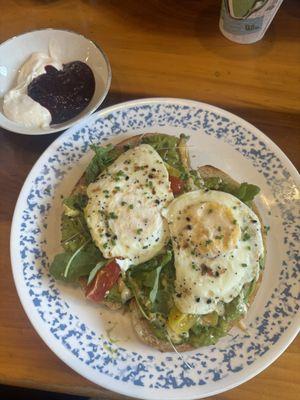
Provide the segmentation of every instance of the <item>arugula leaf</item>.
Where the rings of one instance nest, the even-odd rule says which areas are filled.
[[[167,250],[167,252],[159,255],[144,263],[130,268],[127,272],[126,276],[127,286],[130,287],[139,307],[143,309],[143,314],[144,316],[150,313],[160,313],[166,316],[173,303],[173,298],[172,298],[174,289],[173,287],[175,276],[174,267],[171,262],[172,258],[172,251]]]
[[[103,268],[109,261],[105,259],[104,259],[100,261],[99,261],[89,274],[88,281],[87,280],[87,285],[88,285],[92,282],[99,270]]]
[[[156,150],[163,160],[166,163],[170,166],[178,170],[182,179],[186,173],[181,161],[180,155],[178,150],[179,138],[177,137],[164,134],[156,134],[152,136],[147,136],[142,138],[142,143],[148,144],[152,146]]]
[[[96,246],[91,242],[85,243],[74,252],[73,253],[69,251],[56,255],[50,267],[50,273],[55,279],[62,280],[68,282],[75,282],[82,276],[88,276],[95,266],[98,263],[103,260],[103,256]]]
[[[142,291],[139,288],[135,281],[131,276],[130,271],[127,271],[126,280],[126,284],[130,289],[132,292],[137,304],[140,311],[144,317],[145,319],[150,320],[150,319],[145,310],[144,311],[144,307],[141,303],[142,299],[145,300],[145,296],[144,296]]]
[[[162,268],[171,261],[172,257],[172,252],[168,250],[164,255],[160,261],[160,264],[158,268],[157,267],[155,271],[156,273],[154,283],[152,289],[149,294],[149,298],[152,304],[154,304],[155,300],[156,300],[159,288],[159,280]]]
[[[256,195],[260,192],[260,188],[258,186],[244,182],[239,187],[233,194],[243,202],[246,204],[252,201]]]
[[[85,242],[75,251],[69,259],[65,268],[63,276],[65,277],[63,278],[67,278],[69,270],[71,267],[74,261],[78,254],[80,254],[80,253],[88,243],[89,242]]]
[[[173,262],[170,262],[164,266],[161,272],[160,277],[159,283],[158,290],[154,304],[152,304],[152,312],[161,313],[166,319],[170,311],[174,304],[174,298],[173,298],[175,290],[174,286],[175,278],[175,268]]]
[[[168,315],[174,303],[173,296],[174,292],[175,270],[173,260],[173,252],[167,247],[166,253],[161,254],[146,262],[137,266],[131,267],[126,274],[126,284],[131,290],[136,300],[137,305],[145,319],[149,320],[149,326],[154,334],[159,338],[166,341],[166,326]]]
[[[75,251],[84,243],[89,240],[91,240],[91,236],[89,230],[87,226],[86,221],[82,212],[78,212],[77,216],[71,217],[64,214],[61,221],[61,230],[62,238],[61,243],[63,247],[66,251],[71,253]]]
[[[114,145],[109,144],[109,145],[105,147],[101,146],[91,145],[91,148],[94,150],[95,154],[93,158],[87,168],[85,172],[85,178],[86,184],[90,184],[90,183],[95,181],[98,176],[102,171],[116,160],[120,155],[122,151],[113,146]]]
[[[63,204],[67,206],[69,208],[75,210],[83,210],[87,204],[88,200],[88,196],[86,194],[82,193],[77,193],[70,196],[63,201]]]
[[[172,252],[171,250],[167,250],[167,252],[159,255],[143,263],[136,266],[132,266],[128,271],[134,279],[136,279],[140,280],[138,276],[142,276],[142,278],[147,278],[144,274],[152,271],[156,269],[161,265],[164,265],[170,261],[172,257]],[[141,279],[143,281],[147,284],[145,279]],[[152,283],[151,288],[153,285]]]
[[[88,199],[87,195],[83,193],[77,193],[72,195],[65,199],[63,203],[64,207],[64,213],[62,217],[61,223],[61,227],[62,239],[61,243],[63,247],[66,251],[74,252],[84,243],[89,240],[91,240],[91,236],[84,217],[83,210],[87,203]]]
[[[211,177],[207,178],[204,178],[204,183],[206,188],[212,190],[219,190],[233,195],[250,207],[251,202],[254,198],[260,191],[260,189],[258,186],[244,182],[237,188],[230,184],[226,184],[221,178],[217,177]]]

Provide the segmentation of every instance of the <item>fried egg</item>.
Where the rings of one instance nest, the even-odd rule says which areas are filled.
[[[158,153],[149,144],[142,144],[125,152],[99,176],[96,182],[90,184],[87,189],[88,201],[85,211],[86,220],[93,239],[105,258],[116,258],[121,268],[125,270],[131,265],[137,265],[154,257],[165,245],[169,239],[168,227],[166,220],[162,218],[161,211],[174,198],[170,186],[168,172],[163,161]]]
[[[177,307],[182,313],[197,314],[202,315],[217,310],[222,302],[228,303],[239,294],[244,284],[259,278],[259,261],[264,252],[260,221],[255,213],[246,205],[232,195],[227,193],[213,190],[205,192],[200,190],[183,194],[172,201],[166,209],[164,215],[168,222],[174,251],[176,275],[174,300]]]

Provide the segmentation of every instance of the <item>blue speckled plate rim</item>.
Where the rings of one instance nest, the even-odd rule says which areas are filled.
[[[152,104],[161,104],[184,105],[202,108],[202,109],[220,114],[236,122],[250,131],[255,132],[257,136],[263,139],[284,163],[295,182],[300,183],[299,175],[296,169],[280,148],[258,129],[243,119],[227,111],[209,104],[186,99],[166,98],[148,98],[130,101],[114,105],[94,114],[68,129],[61,135],[44,151],[35,164],[26,179],[22,188],[16,205],[11,228],[11,257],[12,265],[16,265],[17,257],[14,252],[13,243],[17,228],[17,221],[22,210],[21,207],[27,187],[35,173],[43,163],[45,154],[52,151],[63,138],[78,130],[90,122],[117,111],[131,107]],[[130,383],[126,383],[122,382],[122,385],[118,385],[118,392],[125,395],[146,399],[151,399],[156,398],[159,393],[163,393],[164,399],[181,399],[183,395],[187,399],[195,399],[217,394],[233,388],[247,381],[262,371],[278,358],[295,338],[299,330],[300,320],[300,314],[294,320],[292,324],[287,331],[283,334],[276,347],[276,351],[270,352],[260,358],[260,369],[255,365],[251,365],[245,370],[241,371],[237,380],[231,384],[225,385],[221,381],[215,390],[209,390],[209,387],[201,388],[201,394],[198,387],[185,388],[183,394],[182,390],[174,389],[160,390],[138,387],[134,386]],[[95,371],[87,370],[86,366],[80,363],[76,357],[72,354],[48,332],[43,331],[40,317],[36,310],[32,312],[32,306],[27,296],[21,274],[17,274],[17,269],[13,267],[13,275],[17,291],[22,305],[28,317],[34,328],[42,339],[55,354],[70,367],[78,373],[93,382],[99,385],[99,374]],[[115,391],[117,382],[114,379],[103,375],[103,381],[101,381],[101,385],[106,388]]]

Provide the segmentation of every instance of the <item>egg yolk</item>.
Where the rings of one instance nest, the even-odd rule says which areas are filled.
[[[214,258],[231,250],[236,246],[241,234],[240,228],[230,208],[216,202],[203,202],[186,208],[182,213],[181,222],[181,232],[178,238],[179,242],[178,245],[183,248],[190,248],[193,255],[199,255]]]

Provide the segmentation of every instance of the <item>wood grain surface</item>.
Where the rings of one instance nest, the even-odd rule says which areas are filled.
[[[124,1],[70,0],[7,0],[0,3],[0,42],[25,31],[48,27],[71,29],[81,33],[100,44],[106,52],[111,62],[113,74],[111,91],[104,105],[114,104],[129,99],[156,96],[182,97],[204,101],[222,107],[243,117],[267,134],[287,155],[296,166],[300,167],[299,127],[300,123],[299,109],[300,21],[300,9],[298,0],[291,0],[284,2],[263,40],[253,45],[239,45],[225,39],[218,30],[218,22],[220,2],[216,0],[172,0]],[[30,324],[20,304],[12,279],[9,252],[10,225],[16,200],[25,178],[42,151],[56,138],[59,134],[37,137],[28,137],[7,132],[0,129],[0,240],[1,244],[0,261],[0,383],[62,392],[97,396],[102,399],[120,399],[124,397],[98,387],[76,374],[54,355],[41,340]],[[215,400],[254,399],[295,400],[300,392],[299,359],[300,341],[298,337],[278,360],[252,380],[234,389],[211,398]]]

